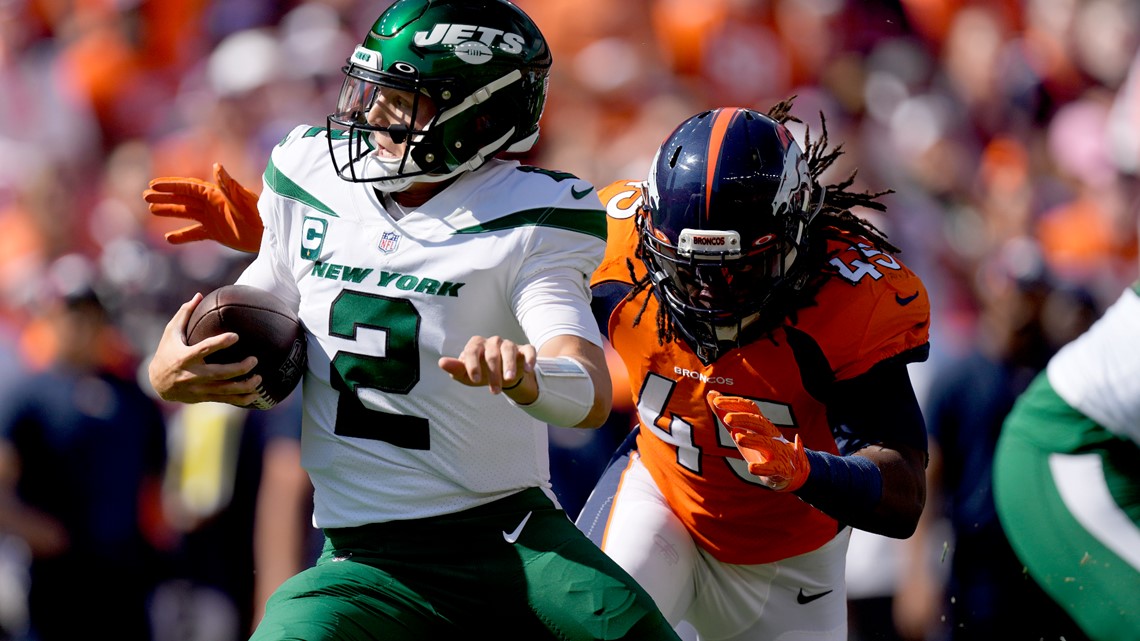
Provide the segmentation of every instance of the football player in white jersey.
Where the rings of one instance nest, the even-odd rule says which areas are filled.
[[[1065,609],[1088,637],[1097,641],[1140,640],[1140,514],[1140,285],[1139,281],[1125,291],[1090,329],[1058,352],[1019,399],[1003,425],[994,460],[994,496],[999,518],[1014,550],[1038,584]]]
[[[337,107],[324,127],[299,125],[271,152],[258,205],[263,230],[256,259],[237,281],[273,292],[297,310],[308,336],[308,369],[303,380],[302,462],[315,486],[314,524],[325,531],[326,545],[318,564],[285,582],[270,599],[253,639],[425,639],[476,636],[528,639],[677,639],[645,591],[580,532],[558,506],[550,487],[546,424],[594,428],[608,417],[612,393],[599,331],[590,312],[589,278],[605,253],[606,219],[593,186],[575,177],[494,158],[500,152],[525,150],[537,139],[551,57],[546,42],[529,17],[505,0],[399,0],[381,15],[343,68],[346,76]],[[184,324],[201,296],[184,303],[168,325],[150,365],[150,382],[164,400],[248,405],[256,395],[257,376],[242,380],[254,361],[208,365],[204,358],[241,338],[231,333],[186,346]],[[178,208],[179,191],[155,189],[146,198]]]

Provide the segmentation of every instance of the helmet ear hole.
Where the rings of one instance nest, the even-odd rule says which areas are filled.
[[[444,164],[442,154],[434,141],[423,141],[412,147],[409,154],[419,168],[426,172],[432,172],[441,168]]]

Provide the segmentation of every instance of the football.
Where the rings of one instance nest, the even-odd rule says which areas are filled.
[[[235,332],[239,337],[238,343],[207,356],[208,363],[235,363],[251,355],[257,357],[257,364],[251,373],[263,377],[258,389],[261,398],[247,407],[254,409],[269,409],[282,401],[295,389],[306,367],[307,350],[304,329],[296,314],[273,294],[251,286],[229,285],[216,289],[204,296],[189,318],[186,330],[186,343],[192,345],[206,338],[228,332]]]

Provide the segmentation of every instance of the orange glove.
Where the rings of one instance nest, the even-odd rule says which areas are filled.
[[[788,442],[771,421],[764,416],[753,401],[737,396],[725,396],[714,390],[707,393],[707,401],[720,422],[730,433],[738,449],[748,464],[748,472],[760,478],[767,487],[779,492],[790,492],[799,489],[809,477],[810,465],[798,434],[793,443]]]
[[[181,218],[196,221],[192,225],[167,233],[165,237],[170,244],[180,244],[203,240],[213,240],[228,247],[244,252],[255,253],[259,251],[263,228],[257,207],[258,196],[233,179],[219,162],[213,165],[215,183],[188,177],[162,177],[151,180],[143,195],[151,213],[158,217]]]

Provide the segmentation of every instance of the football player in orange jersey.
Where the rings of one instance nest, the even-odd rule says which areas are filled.
[[[609,467],[577,520],[579,526],[649,590],[672,624],[687,620],[703,638],[729,640],[846,639],[845,556],[852,526],[900,539],[912,535],[925,502],[926,431],[906,365],[927,358],[930,314],[924,283],[892,254],[898,251],[870,224],[850,212],[856,205],[883,211],[878,194],[850,192],[851,179],[826,187],[817,180],[842,152],[828,149],[826,132],[803,152],[783,123],[792,118],[786,101],[766,115],[746,109],[722,108],[700,113],[682,123],[659,148],[647,181],[618,181],[600,192],[608,213],[607,255],[592,280],[595,312],[629,372],[639,425]]]
[[[926,430],[906,366],[928,356],[929,303],[923,282],[892,254],[898,251],[873,226],[850,212],[854,206],[883,211],[878,194],[850,192],[851,179],[824,187],[818,178],[842,152],[828,149],[826,132],[803,152],[783,123],[793,118],[783,102],[766,115],[746,109],[715,109],[683,122],[660,148],[647,181],[615,181],[600,193],[608,213],[607,253],[593,279],[594,306],[601,326],[627,366],[639,421],[578,517],[577,524],[645,587],[674,626],[686,619],[702,637],[739,641],[766,639],[846,639],[845,557],[851,526],[902,539],[913,532],[925,501]],[[257,214],[242,207],[244,188],[231,182],[183,184],[187,179],[164,179],[149,196],[152,213],[197,221],[167,238],[176,243],[211,238],[238,249],[256,248],[262,231]]]

